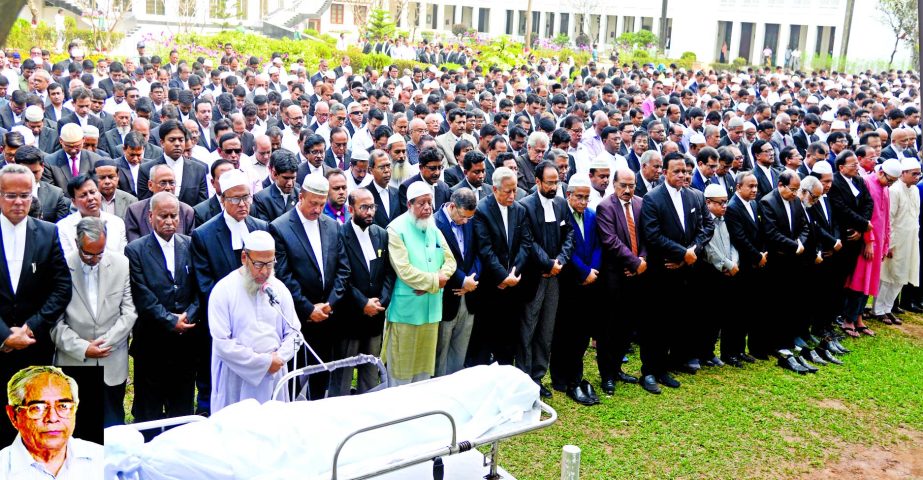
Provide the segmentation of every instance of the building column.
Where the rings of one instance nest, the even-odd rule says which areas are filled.
[[[815,47],[817,39],[817,25],[807,25],[803,28],[807,28],[807,32],[805,44],[802,50],[803,65],[802,66],[803,69],[809,68],[815,55]]]
[[[641,30],[642,30],[643,17],[641,16],[635,16],[634,19],[634,25],[633,32],[637,32]]]
[[[597,42],[600,50],[602,50],[606,44],[607,37],[606,36],[608,17],[605,13],[601,13],[599,16],[600,19],[598,35],[597,36]]]
[[[443,26],[444,18],[444,8],[442,4],[434,3],[435,16],[436,20],[437,30],[444,31],[444,24]]]
[[[762,52],[766,45],[765,42],[765,23],[756,23],[754,28],[755,32],[752,44],[754,48],[752,49],[750,63],[758,65],[763,65]]]
[[[841,66],[841,62],[838,59],[840,52],[843,39],[843,34],[844,28],[842,24],[829,28],[834,28],[836,29],[833,42],[832,54],[833,60],[832,65],[832,69],[836,69]]]
[[[538,24],[532,26],[537,30],[536,37],[540,39],[545,38],[545,26],[546,12],[542,11],[539,11],[539,15]]]
[[[623,25],[622,15],[615,15],[615,28],[614,30],[615,38],[618,38],[621,34],[621,29]]]
[[[791,28],[790,24],[782,24],[779,28],[779,32],[778,51],[776,57],[776,65],[785,67],[785,54],[789,44],[790,34]]]
[[[741,43],[741,38],[742,22],[736,21],[732,21],[732,33],[730,43],[727,50],[727,56],[726,60],[729,64],[733,62],[733,60],[737,58]],[[720,57],[720,45],[719,47],[719,59]]]

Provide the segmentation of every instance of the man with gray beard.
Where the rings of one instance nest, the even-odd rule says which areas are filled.
[[[211,409],[215,412],[228,405],[250,398],[263,402],[270,400],[274,386],[287,372],[286,363],[294,357],[303,341],[300,332],[300,325],[290,292],[273,274],[275,263],[275,242],[268,232],[257,230],[246,235],[241,256],[242,266],[229,274],[216,284],[209,298],[208,319],[212,342],[211,372],[212,376]]]

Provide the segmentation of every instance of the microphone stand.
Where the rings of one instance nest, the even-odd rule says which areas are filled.
[[[295,346],[300,350],[300,346],[304,346],[325,370],[329,372],[330,370],[326,363],[322,360],[312,347],[306,341],[299,330],[294,325],[284,313],[280,307],[280,303],[273,290],[268,286],[265,282],[261,290],[267,295],[269,303],[274,309],[283,319],[289,327],[296,332]],[[293,358],[293,371],[298,370],[297,361],[298,353]],[[290,392],[291,398],[295,398],[294,392]],[[307,391],[310,392],[310,387]]]

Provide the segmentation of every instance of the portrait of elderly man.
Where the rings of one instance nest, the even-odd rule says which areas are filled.
[[[12,443],[0,452],[0,478],[11,479],[54,478],[58,480],[80,480],[103,478],[103,446],[72,437],[76,424],[76,415],[79,402],[77,382],[58,368],[50,366],[29,366],[15,373],[7,384],[8,404],[5,409],[7,416],[18,433]]]
[[[388,225],[390,260],[397,276],[390,306],[387,311],[382,350],[382,357],[387,367],[392,384],[405,384],[428,379],[435,374],[436,349],[439,335],[439,323],[442,317],[442,290],[456,268],[456,261],[433,217],[433,190],[424,182],[418,181],[409,185],[406,192],[408,210]]]
[[[276,243],[268,232],[257,230],[246,235],[241,256],[242,265],[216,283],[209,298],[208,319],[212,342],[211,371],[212,378],[211,407],[213,413],[228,405],[250,398],[263,402],[270,400],[275,385],[287,372],[286,363],[294,357],[301,343],[300,326],[291,293],[274,275]]]

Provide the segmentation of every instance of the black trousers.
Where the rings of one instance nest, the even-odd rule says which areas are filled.
[[[610,313],[605,311],[605,306],[610,302],[599,302],[600,298],[597,294],[603,290],[599,284],[600,280],[589,286],[578,285],[577,279],[562,277],[560,290],[561,294],[552,342],[550,369],[552,385],[559,388],[576,386],[583,378],[583,361],[591,336],[603,317]],[[604,367],[600,364],[601,372]]]
[[[502,290],[484,285],[486,288],[481,299],[485,308],[479,311],[475,318],[465,364],[469,366],[489,364],[493,361],[506,365],[512,365],[519,336],[520,319],[525,306],[518,286]]]
[[[193,365],[176,362],[165,362],[163,358],[171,354],[162,351],[162,356],[156,354],[134,355],[134,396],[132,411],[135,422],[140,422],[194,414],[194,404],[196,371]],[[147,430],[142,433],[148,441],[161,432],[157,430]]]
[[[123,425],[125,418],[124,401],[126,390],[127,381],[121,384],[113,386],[105,385],[102,392],[103,410],[103,427],[105,428],[116,425]]]
[[[687,343],[693,322],[688,308],[694,299],[689,287],[689,280],[692,273],[690,267],[685,266],[675,270],[667,270],[661,265],[657,265],[648,279],[651,283],[650,299],[657,301],[653,305],[658,315],[639,319],[638,329],[642,367],[641,374],[658,376],[667,373],[671,366],[687,361],[690,348]]]
[[[334,326],[331,321],[335,318],[329,318],[323,322],[302,324],[302,333],[308,345],[312,347],[317,355],[325,362],[331,361],[334,357],[334,351],[333,347],[335,334]],[[325,371],[310,375],[307,379],[308,385],[308,400],[317,400],[325,398],[330,380],[330,373]],[[319,365],[318,361],[306,348],[302,348],[298,356],[298,368],[310,365]],[[297,383],[298,391],[301,391],[305,379],[302,377]],[[288,369],[292,370],[294,362],[289,362]]]
[[[190,333],[193,339],[196,397],[195,413],[210,415],[211,373],[211,354],[212,349],[211,345],[212,341],[207,320],[200,320]]]
[[[717,313],[722,316],[721,325],[721,354],[722,358],[739,355],[747,352],[748,334],[749,336],[749,353],[759,353],[760,349],[767,350],[760,343],[758,336],[752,334],[755,326],[766,322],[767,312],[760,302],[754,302],[754,295],[761,291],[760,287],[765,285],[766,276],[763,268],[742,268],[737,275],[727,280],[729,284],[727,296],[731,310],[729,315],[722,315],[726,313],[724,308],[715,309],[723,311]]]
[[[602,297],[607,300],[601,303],[605,307],[594,318],[598,319],[593,335],[597,342],[597,361],[602,381],[613,379],[621,369],[622,361],[628,350],[633,334],[636,330],[640,321],[654,321],[653,315],[642,318],[649,305],[647,292],[649,272],[633,277],[626,277],[622,273],[609,270],[604,276],[605,288],[601,289]],[[618,308],[608,309],[614,305]]]

